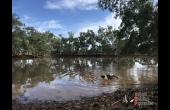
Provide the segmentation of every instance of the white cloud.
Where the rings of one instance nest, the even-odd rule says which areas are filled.
[[[61,1],[57,0],[48,0],[45,5],[44,7],[48,9],[70,9],[74,10],[76,8],[82,10],[88,10],[97,9],[96,6],[98,0],[59,0]]]
[[[18,7],[12,7],[12,10],[18,9]]]
[[[37,22],[40,24],[45,27],[50,28],[63,28],[63,26],[57,22],[60,22],[55,20],[49,20],[51,21],[41,22]]]
[[[61,22],[56,20],[51,20],[40,22],[35,22],[36,20],[35,18],[25,15],[21,17],[23,17],[21,21],[23,21],[26,25],[27,26],[31,26],[38,30],[39,31],[44,32],[49,30],[56,35],[61,34],[65,36],[66,38],[68,35],[68,31],[71,31],[75,33],[75,37],[78,37],[80,32],[85,32],[89,29],[93,30],[96,34],[99,28],[99,26],[103,27],[112,26],[117,29],[121,22],[121,19],[114,19],[114,15],[113,13],[109,13],[109,15],[104,18],[104,19],[96,21],[92,20],[94,21],[85,21],[77,24],[69,28],[65,26],[63,26]],[[34,19],[34,21],[32,20],[29,19]]]
[[[23,15],[24,19],[25,20],[27,20],[34,19],[26,15]]]
[[[26,16],[24,16],[24,20],[23,18],[25,24],[27,25],[25,26],[29,26],[33,27],[39,31],[43,32],[53,29],[65,29],[65,25],[64,27],[59,21],[55,20],[50,20],[42,22],[38,22],[32,21],[30,23],[29,19],[30,21],[30,17]]]
[[[16,7],[12,6],[12,10],[20,9],[20,7]]]
[[[109,24],[109,26],[113,26],[113,28],[118,29],[119,26],[121,22],[121,19],[114,19],[114,15],[115,14],[111,13],[109,15],[104,18],[104,20],[94,22],[90,21],[86,21],[78,24],[78,30],[76,32],[76,36],[79,36],[80,31],[81,32],[85,32],[89,29],[93,30],[96,34],[99,28],[99,26],[103,27],[107,27]]]
[[[66,26],[62,25],[62,23],[58,20],[53,20],[55,19],[44,21],[37,21],[38,19],[34,17],[30,16],[27,15],[27,14],[23,14],[25,15],[22,15],[20,20],[22,21],[20,22],[23,22],[27,28],[29,25],[29,27],[33,27],[37,30],[41,32],[44,32],[49,30],[54,34],[56,35],[66,33],[67,35],[68,29],[67,30]]]
[[[30,23],[35,22],[36,18],[29,16],[26,14],[25,14],[21,16],[21,21],[24,23]]]
[[[40,31],[46,31],[52,29],[61,29],[66,27],[64,26],[59,23],[59,21],[54,20],[50,20],[48,21],[42,22],[38,22],[34,23],[35,28]]]

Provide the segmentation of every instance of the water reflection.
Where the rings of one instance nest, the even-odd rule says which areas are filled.
[[[88,96],[95,95],[99,94],[103,92],[110,92],[114,91],[118,88],[123,87],[130,87],[128,86],[134,87],[139,86],[138,84],[150,83],[150,82],[158,80],[158,67],[156,66],[158,63],[158,58],[135,58],[131,57],[119,59],[110,57],[97,57],[99,58],[91,57],[83,57],[73,58],[67,57],[63,58],[59,57],[61,58],[49,59],[20,60],[12,60],[12,98],[17,98],[28,97],[26,101],[33,99],[44,100],[49,100],[51,99],[60,101],[63,100],[75,99],[81,96]],[[108,81],[103,81],[99,76],[104,73],[112,73],[119,77],[119,79],[112,80]]]

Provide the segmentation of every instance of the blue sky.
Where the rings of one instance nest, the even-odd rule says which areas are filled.
[[[61,34],[66,37],[68,37],[68,31],[71,31],[75,33],[75,37],[78,37],[80,32],[85,32],[88,30],[86,29],[91,29],[95,31],[96,33],[99,27],[99,26],[106,27],[110,25],[116,28],[120,25],[121,21],[121,19],[114,19],[114,14],[108,11],[109,10],[102,11],[101,9],[97,9],[96,6],[98,0],[12,0],[12,13],[15,13],[19,15],[20,19],[20,21],[26,24],[26,26],[31,26],[38,30],[43,32],[49,30],[56,35]]]
[[[15,13],[19,15],[21,21],[27,25],[25,26],[32,26],[36,29],[40,31],[47,31],[49,30],[56,35],[61,34],[67,37],[68,35],[68,31],[71,31],[75,33],[75,37],[77,37],[78,36],[80,32],[86,32],[88,28],[89,29],[93,29],[96,33],[99,27],[99,26],[106,27],[108,26],[106,25],[111,25],[114,27],[118,27],[121,21],[120,19],[115,20],[113,17],[113,13],[111,13],[107,10],[103,11],[101,9],[97,9],[96,6],[98,0],[12,0],[12,13]]]

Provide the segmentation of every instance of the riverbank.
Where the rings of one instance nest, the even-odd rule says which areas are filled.
[[[106,56],[115,57],[115,55],[58,55],[52,56],[48,55],[44,56],[40,56],[26,55],[15,55],[17,56],[12,56],[12,58],[17,59],[29,59],[38,58],[43,59],[47,58],[60,57],[105,57]]]
[[[154,83],[156,84],[150,84],[137,88],[131,88],[121,89],[116,91],[112,93],[104,93],[94,97],[84,97],[80,100],[65,101],[61,102],[51,101],[39,102],[24,104],[20,103],[18,100],[12,100],[12,109],[15,110],[47,110],[48,109],[53,110],[158,110],[158,83]],[[129,101],[135,97],[134,96],[134,93],[138,93],[138,104],[136,105],[135,106],[132,101],[132,103]],[[125,96],[128,102],[123,102],[123,99],[125,98]],[[129,99],[127,98],[130,98],[130,100]]]
[[[15,55],[17,56],[12,56],[12,59],[32,59],[36,58],[43,59],[49,58],[62,57],[117,57],[114,55],[59,55],[53,56],[47,55],[49,56],[45,55],[47,56],[40,56],[26,55]],[[158,55],[150,56],[152,55],[136,55],[133,57],[139,57],[143,58],[148,57],[158,57]]]
[[[15,55],[17,56],[12,56],[12,59],[28,59],[41,58],[39,59],[45,58],[49,58],[53,56],[39,56],[27,55]]]

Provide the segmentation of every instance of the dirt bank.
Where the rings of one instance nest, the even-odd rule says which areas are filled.
[[[15,110],[158,110],[158,83],[153,84],[147,85],[139,88],[130,88],[118,90],[113,93],[104,93],[94,97],[87,98],[85,97],[80,100],[76,100],[60,102],[52,101],[38,102],[25,104],[21,104],[18,100],[12,100],[12,109]],[[127,101],[129,101],[134,98],[133,95],[134,93],[138,93],[138,104],[136,105],[132,102],[123,103],[123,98],[127,97]],[[130,100],[128,99],[129,97],[130,99]]]
[[[26,55],[15,55],[17,56],[12,56],[12,59],[32,59],[36,58],[43,59],[53,57],[51,56],[40,56]]]
[[[52,56],[48,55],[47,57],[47,55],[43,56],[39,56],[27,55],[15,55],[17,56],[12,56],[13,59],[27,59],[40,58],[40,59],[44,58],[42,59],[47,58],[60,57],[109,57],[107,56],[111,57],[115,57],[115,55],[58,55]]]

